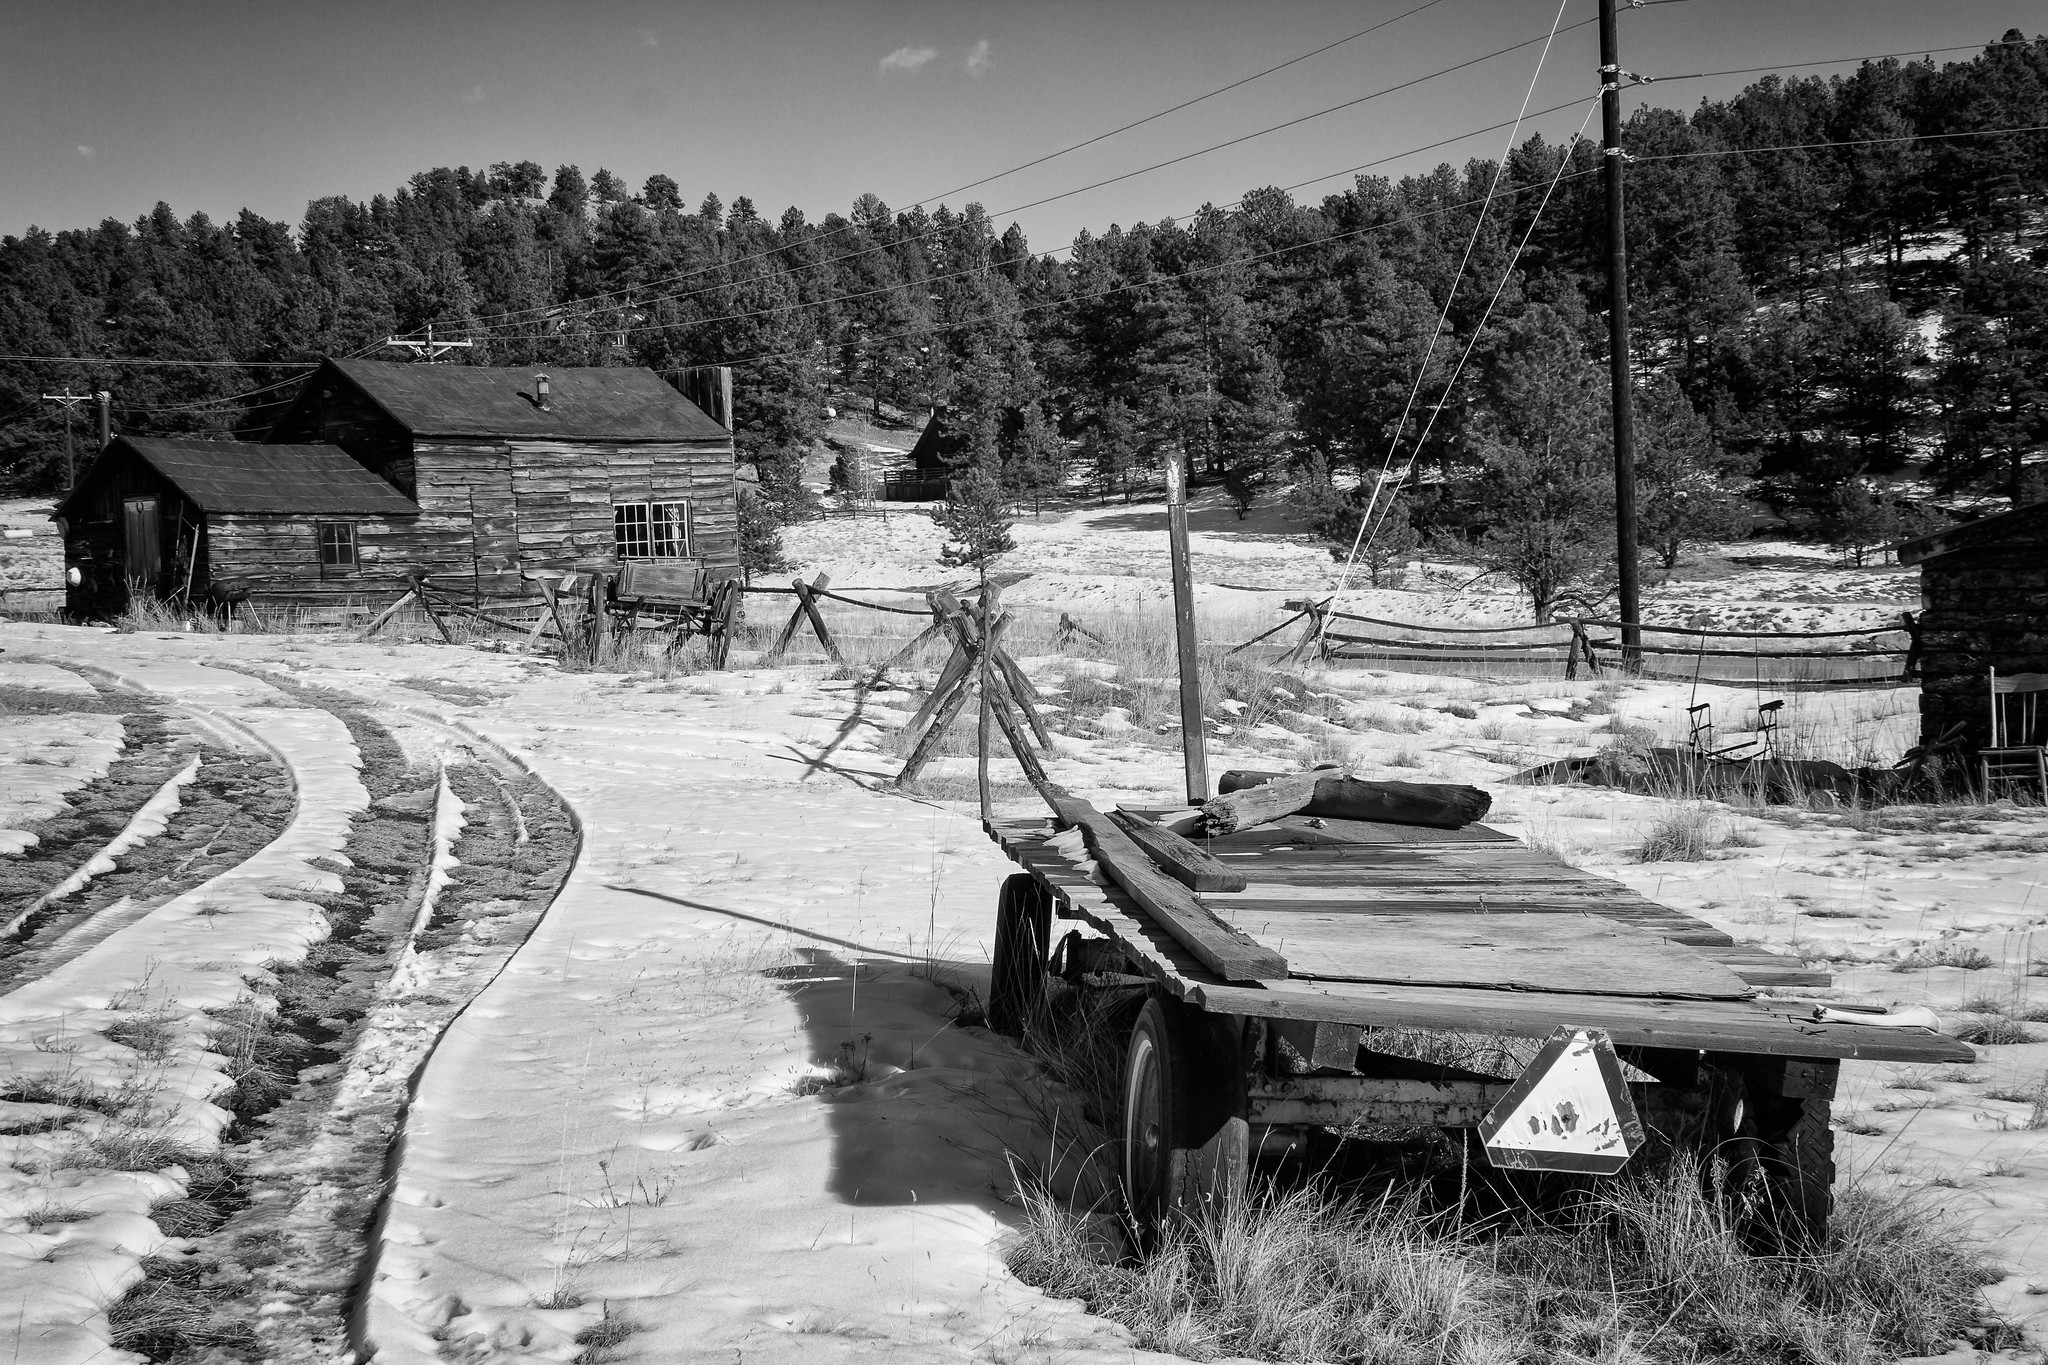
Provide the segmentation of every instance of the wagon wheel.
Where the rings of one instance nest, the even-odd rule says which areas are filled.
[[[730,653],[735,616],[740,595],[738,579],[729,579],[719,587],[714,599],[707,630],[709,650],[713,668],[721,670],[725,668]]]
[[[1031,874],[1019,873],[1006,878],[999,893],[989,997],[985,1014],[990,1028],[1009,1037],[1020,1038],[1043,1006],[1051,924],[1051,898]]]
[[[1754,1249],[1773,1254],[1823,1237],[1832,1211],[1835,1172],[1829,1100],[1821,1098],[1786,1098],[1773,1095],[1738,1072],[1716,1068],[1709,1085],[1710,1107],[1716,1144],[1709,1156],[1709,1189]]]
[[[1155,996],[1144,1005],[1129,1040],[1121,1089],[1122,1174],[1130,1218],[1141,1241],[1152,1241],[1172,1216],[1212,1217],[1243,1198],[1249,1162],[1250,1140],[1243,1067],[1234,1045],[1235,1023]]]

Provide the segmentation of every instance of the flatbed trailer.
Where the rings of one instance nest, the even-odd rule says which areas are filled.
[[[1115,1124],[1130,1212],[1142,1227],[1181,1210],[1239,1198],[1255,1156],[1320,1130],[1358,1134],[1475,1127],[1516,1078],[1418,1057],[1400,1042],[1417,1034],[1543,1040],[1561,1028],[1603,1031],[1627,1067],[1628,1087],[1653,1141],[1720,1153],[1733,1183],[1768,1193],[1772,1216],[1818,1231],[1829,1216],[1834,1171],[1829,1111],[1842,1059],[1928,1064],[1973,1061],[1971,1048],[1929,1029],[1817,1021],[1814,1002],[1773,997],[1771,991],[1830,982],[1798,961],[1742,944],[1709,925],[1477,823],[1458,830],[1294,816],[1199,843],[1247,883],[1243,891],[1196,893],[1204,909],[1285,958],[1285,979],[1226,981],[1110,878],[1089,875],[1087,854],[1051,820],[992,820],[987,832],[1022,869],[1000,892],[989,1012],[992,1025],[1017,1035],[1057,988],[1107,1007],[1090,1014],[1126,1031]],[[1055,919],[1081,925],[1054,939]]]

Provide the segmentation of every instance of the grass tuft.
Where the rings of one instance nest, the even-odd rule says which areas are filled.
[[[1744,1365],[1873,1365],[1898,1355],[1936,1353],[1964,1334],[1994,1348],[2011,1334],[1985,1326],[1977,1290],[1995,1278],[1953,1220],[1915,1195],[1854,1185],[1843,1194],[1826,1238],[1810,1249],[1753,1255],[1734,1217],[1709,1195],[1697,1161],[1678,1157],[1663,1169],[1600,1183],[1569,1208],[1502,1227],[1466,1228],[1409,1200],[1354,1201],[1305,1187],[1265,1191],[1209,1221],[1185,1220],[1167,1229],[1152,1254],[1136,1262],[1118,1260],[1091,1214],[1020,1183],[1024,1219],[1006,1254],[1018,1277],[1130,1327],[1140,1347],[1191,1357],[1396,1362],[1622,1361],[1682,1365],[1710,1359]]]

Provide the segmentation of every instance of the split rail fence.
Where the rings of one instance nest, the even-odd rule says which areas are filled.
[[[1279,655],[1287,663],[1308,657],[1388,665],[1398,671],[1548,675],[1560,670],[1567,679],[1616,673],[1653,679],[1737,686],[1766,684],[1779,688],[1882,688],[1907,684],[1917,670],[1920,625],[1911,613],[1901,613],[1898,625],[1827,631],[1750,631],[1644,624],[1633,660],[1624,652],[1619,621],[1597,617],[1564,618],[1541,624],[1489,626],[1432,626],[1334,610],[1327,600],[1285,603],[1292,615],[1279,626],[1235,648],[1241,650],[1268,641],[1300,622],[1303,634]]]

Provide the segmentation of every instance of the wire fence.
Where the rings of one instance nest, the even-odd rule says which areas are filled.
[[[1637,646],[1624,646],[1621,621],[1596,617],[1563,618],[1540,624],[1454,627],[1405,622],[1334,610],[1326,600],[1287,602],[1291,616],[1279,626],[1237,647],[1242,650],[1274,639],[1265,648],[1290,661],[1313,655],[1326,662],[1352,662],[1393,671],[1533,677],[1562,675],[1568,679],[1614,675],[1735,686],[1765,684],[1781,689],[1846,687],[1881,688],[1909,685],[1919,658],[1919,626],[1912,614],[1903,612],[1895,625],[1824,631],[1744,631],[1643,623]],[[1304,630],[1291,645],[1278,638],[1299,621]]]

